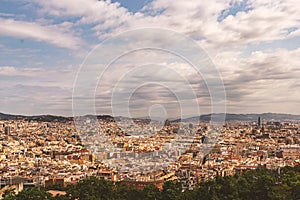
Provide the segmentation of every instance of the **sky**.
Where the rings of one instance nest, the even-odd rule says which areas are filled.
[[[227,113],[262,113],[267,112],[300,114],[300,9],[298,0],[214,0],[210,1],[178,0],[113,0],[109,1],[93,0],[49,0],[45,1],[33,0],[0,0],[0,112],[14,114],[34,115],[47,114],[72,116],[74,107],[72,100],[78,75],[83,66],[91,65],[97,61],[100,65],[103,60],[94,60],[88,57],[95,48],[107,41],[115,41],[103,51],[93,51],[104,59],[116,54],[120,44],[113,39],[129,31],[145,29],[142,34],[134,34],[131,39],[150,46],[149,41],[157,42],[167,50],[174,45],[184,46],[185,42],[179,40],[183,37],[187,40],[193,40],[209,57],[223,84],[227,97],[219,100],[223,106],[214,108],[213,112],[223,112],[225,104]],[[92,87],[87,90],[95,90],[95,109],[98,114],[108,114],[127,115],[120,109],[126,107],[136,116],[163,115],[174,117],[182,114],[178,106],[182,102],[186,115],[196,115],[194,102],[198,103],[201,114],[211,113],[212,93],[220,89],[205,85],[210,74],[199,75],[186,61],[166,52],[141,50],[119,58],[103,75],[95,78],[98,82],[96,89]],[[168,30],[165,36],[172,32],[182,36],[166,37],[162,34],[151,35],[149,29],[159,29]],[[76,97],[87,100],[84,90],[80,90]],[[81,113],[89,112],[88,105],[82,105]],[[95,73],[99,73],[98,66],[88,68]],[[121,99],[120,94],[124,94],[126,98]],[[127,45],[134,48],[133,42]],[[125,99],[127,104],[121,104]],[[116,113],[111,110],[121,111]],[[152,39],[147,38],[150,34]]]

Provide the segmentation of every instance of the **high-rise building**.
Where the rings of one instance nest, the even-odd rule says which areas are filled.
[[[165,119],[164,126],[170,126],[171,124],[171,122],[167,119],[166,121]]]
[[[257,122],[258,127],[261,127],[262,125],[261,121],[261,117],[259,115],[258,120],[258,124]]]
[[[10,126],[5,126],[4,133],[8,135],[9,133],[10,135],[10,129],[11,131]]]
[[[5,124],[0,124],[0,132],[3,132],[5,127]]]

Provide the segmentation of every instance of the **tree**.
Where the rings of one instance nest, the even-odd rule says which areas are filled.
[[[182,186],[180,182],[176,181],[168,181],[164,183],[162,193],[162,198],[165,200],[181,200],[182,192]]]
[[[156,200],[160,199],[161,194],[159,190],[155,185],[151,184],[152,185],[149,185],[145,187],[144,186],[143,192],[143,196],[145,200],[151,200],[156,199]]]
[[[67,191],[67,196],[68,196],[73,200],[77,199],[84,200],[92,200],[101,199],[108,200],[112,199],[113,195],[113,186],[112,182],[106,181],[103,179],[99,179],[95,177],[89,177],[89,178],[79,181],[74,187],[70,187]]]
[[[300,198],[300,183],[296,185],[291,189],[291,195],[292,199],[299,200]]]
[[[47,199],[51,200],[53,199],[50,193],[49,193],[44,190],[39,190],[38,188],[34,188],[31,190],[24,190],[19,193],[16,195],[10,192],[7,196],[6,194],[3,199],[6,200],[47,200]]]
[[[40,191],[37,187],[28,191],[25,190],[16,195],[13,189],[6,190],[3,195],[3,200],[73,200],[77,199],[84,200],[97,200],[101,199],[108,200],[129,200],[133,199],[138,200],[146,200],[150,199],[163,200],[192,200],[196,199],[201,200],[224,200],[228,199],[243,200],[256,200],[260,199],[269,200],[300,200],[300,167],[287,167],[282,169],[281,174],[274,170],[260,169],[249,171],[240,176],[236,175],[234,176],[216,177],[215,179],[201,182],[198,187],[191,191],[187,190],[183,192],[181,183],[176,181],[168,181],[164,183],[162,191],[158,190],[154,185],[148,185],[142,190],[136,190],[133,186],[129,187],[121,183],[115,183],[92,177],[80,181],[76,184],[64,188],[67,193],[65,196],[57,196],[53,197],[43,187]]]

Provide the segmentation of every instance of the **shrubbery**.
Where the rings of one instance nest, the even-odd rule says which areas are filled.
[[[132,187],[130,188],[120,183],[115,184],[95,177],[90,177],[86,179],[79,181],[76,185],[72,185],[61,189],[68,193],[64,196],[59,196],[53,197],[48,193],[46,187],[39,190],[35,188],[29,191],[24,190],[17,195],[14,195],[13,191],[6,191],[4,195],[4,200],[43,200],[47,199],[52,200],[76,200],[74,199],[85,200],[143,200],[153,199],[160,200],[179,200],[183,199],[216,200],[271,200],[300,200],[300,166],[296,167],[288,167],[282,168],[280,173],[274,170],[260,169],[249,171],[240,176],[236,175],[235,176],[217,177],[213,180],[202,182],[198,187],[191,191],[186,191],[182,192],[182,188],[180,182],[165,182],[162,191],[158,190],[154,185],[150,185],[141,190],[137,190]]]

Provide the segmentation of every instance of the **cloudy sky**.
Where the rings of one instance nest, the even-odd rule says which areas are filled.
[[[72,115],[72,97],[74,82],[81,65],[90,51],[99,44],[127,31],[146,28],[161,28],[181,35],[192,40],[207,53],[219,74],[225,87],[227,113],[258,113],[269,112],[299,114],[300,110],[300,13],[299,0],[214,0],[210,1],[180,0],[123,0],[119,1],[83,0],[1,0],[0,15],[0,112],[25,115],[42,114]],[[140,51],[121,58],[109,68],[99,82],[95,94],[97,112],[110,114],[112,105],[119,109],[121,102],[112,102],[112,96],[122,99],[118,95],[128,88],[137,88],[131,94],[129,108],[138,113],[139,109],[157,108],[161,105],[165,106],[169,116],[179,115],[178,100],[183,102],[187,115],[194,115],[195,106],[191,102],[197,102],[201,108],[200,114],[210,112],[211,101],[209,97],[210,92],[205,85],[205,75],[197,77],[189,65],[176,57],[159,52]],[[157,35],[156,42],[170,42],[169,39],[164,40],[162,35]],[[190,81],[178,83],[179,75]],[[190,85],[194,94],[184,93]],[[116,53],[110,45],[109,51],[101,53]],[[153,111],[163,115],[162,110]],[[138,116],[146,115],[143,110]],[[179,41],[173,38],[172,44]],[[145,82],[150,84],[142,84],[141,80]],[[81,98],[85,97],[84,90]]]

